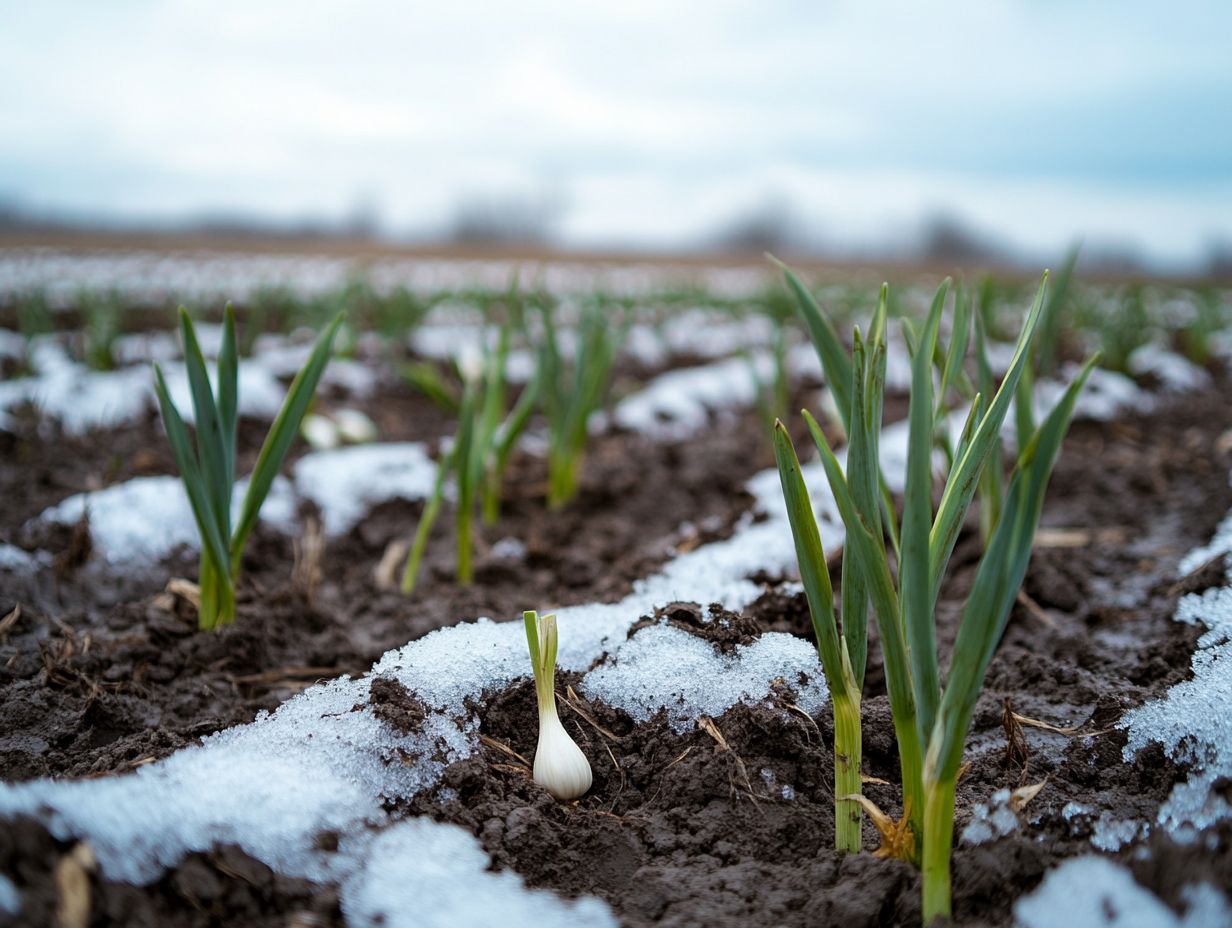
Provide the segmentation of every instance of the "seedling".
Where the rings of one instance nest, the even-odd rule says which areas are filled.
[[[212,387],[192,322],[185,308],[179,311],[187,371],[195,416],[195,450],[185,425],[169,393],[161,367],[155,363],[156,386],[162,417],[201,540],[199,628],[208,631],[235,621],[235,594],[244,546],[257,520],[258,514],[303,419],[328,360],[335,335],[344,317],[340,313],[319,337],[304,367],[298,372],[262,446],[236,522],[232,526],[232,499],[235,481],[236,435],[238,416],[238,356],[234,313],[229,305],[225,310],[222,342],[218,357],[216,390]]]
[[[804,413],[845,526],[843,621],[841,640],[819,534],[791,440],[781,422],[776,427],[776,455],[819,649],[836,708],[836,814],[850,850],[853,815],[841,803],[861,801],[858,772],[841,767],[855,756],[851,703],[858,703],[864,656],[864,595],[871,602],[880,637],[899,752],[904,796],[904,829],[909,827],[914,840],[905,841],[900,828],[888,839],[922,868],[924,922],[950,914],[950,867],[955,787],[970,720],[986,671],[1026,571],[1048,481],[1078,395],[1095,361],[1089,361],[1048,416],[1023,445],[965,607],[944,689],[939,675],[934,608],[948,561],[981,475],[987,466],[1039,326],[1047,282],[1046,274],[1021,332],[1010,368],[990,404],[977,400],[964,426],[936,513],[932,507],[934,431],[937,423],[932,369],[946,287],[940,291],[922,328],[913,335],[907,474],[896,578],[885,542],[886,519],[876,489],[879,477],[877,459],[886,363],[884,300],[879,305],[866,341],[856,329],[851,365],[848,456],[843,468],[813,417]],[[857,581],[856,609],[848,609],[847,582]]]
[[[575,354],[571,365],[566,365],[561,353],[556,326],[551,309],[544,305],[541,318],[543,329],[538,355],[537,379],[540,385],[549,433],[548,468],[548,505],[555,510],[569,502],[577,493],[591,415],[600,407],[607,391],[618,346],[624,334],[614,329],[610,315],[601,307],[590,307],[583,311],[576,334]]]
[[[402,368],[402,376],[410,385],[422,393],[439,407],[449,413],[458,413],[461,403],[461,392],[440,370],[435,364],[425,361],[405,363]]]
[[[523,615],[535,682],[539,722],[539,736],[533,766],[533,779],[555,798],[562,801],[578,799],[588,791],[592,783],[592,770],[585,755],[566,731],[558,716],[554,687],[557,647],[556,615],[539,616],[533,611],[526,611]]]
[[[499,516],[502,481],[514,448],[528,421],[538,397],[538,383],[533,381],[525,387],[514,406],[506,413],[505,400],[507,378],[506,365],[513,324],[507,323],[500,330],[496,345],[474,370],[460,370],[464,386],[458,408],[458,426],[452,444],[440,460],[432,494],[425,504],[403,572],[401,588],[406,595],[413,591],[431,530],[439,513],[447,480],[452,477],[457,493],[455,509],[457,556],[457,576],[460,583],[468,584],[473,581],[472,550],[475,506],[480,505],[484,524],[494,524]]]
[[[748,351],[742,352],[754,384],[756,407],[762,419],[770,429],[775,421],[786,417],[790,400],[787,366],[786,331],[785,320],[780,316],[773,317],[774,333],[771,346],[772,378],[768,381],[760,375],[754,355]]]
[[[118,293],[86,294],[81,295],[79,301],[84,317],[85,324],[82,331],[82,357],[89,368],[99,371],[110,371],[116,367],[114,344],[121,331],[120,320],[124,306],[122,299]]]

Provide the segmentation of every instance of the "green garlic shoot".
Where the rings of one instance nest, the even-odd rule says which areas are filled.
[[[539,616],[535,611],[525,611],[524,616],[528,645],[534,674],[539,718],[539,733],[533,768],[533,780],[557,799],[564,802],[578,799],[588,791],[592,783],[592,771],[587,758],[565,729],[558,716],[554,687],[557,646],[556,615]]]
[[[842,731],[843,709],[856,700],[862,683],[865,609],[871,604],[878,629],[902,773],[905,821],[895,828],[894,844],[922,870],[924,923],[951,915],[950,867],[956,786],[968,729],[987,670],[1028,567],[1047,485],[1078,396],[1096,360],[1091,358],[1039,426],[1024,417],[1019,423],[1019,452],[966,601],[946,676],[942,677],[936,637],[935,610],[942,579],[967,511],[998,445],[1002,426],[1027,364],[1043,311],[1047,277],[1046,273],[1021,331],[1010,367],[989,401],[977,395],[957,445],[949,456],[939,505],[933,510],[933,458],[939,420],[933,373],[946,288],[942,285],[922,326],[906,330],[912,352],[907,471],[897,557],[892,558],[884,540],[894,523],[894,510],[878,499],[878,445],[885,385],[885,315],[883,298],[865,340],[857,329],[850,359],[832,339],[832,327],[810,326],[823,335],[817,346],[851,368],[845,389],[833,378],[830,388],[851,402],[846,422],[851,442],[844,467],[814,418],[804,413],[846,530],[843,567],[843,625],[840,639],[818,531],[790,438],[780,424],[776,429],[776,448],[791,525],[820,652],[836,709],[836,761],[845,739],[855,753],[859,730]],[[942,388],[958,375],[966,339],[964,319],[941,377]],[[860,802],[859,790],[847,787],[840,776],[835,792],[842,826],[843,803]],[[848,582],[857,584],[855,608],[848,608]],[[812,315],[824,321],[814,303]]]
[[[340,313],[319,337],[305,366],[298,372],[260,450],[237,523],[233,527],[231,507],[235,480],[236,438],[238,419],[238,355],[234,314],[229,304],[225,312],[222,344],[218,356],[216,386],[212,386],[191,319],[185,309],[179,309],[185,358],[195,417],[195,448],[182,418],[170,396],[162,370],[155,363],[156,389],[164,424],[201,538],[199,628],[206,631],[233,622],[236,614],[235,592],[244,546],[257,520],[258,514],[303,419],[331,353],[334,337],[345,316]]]

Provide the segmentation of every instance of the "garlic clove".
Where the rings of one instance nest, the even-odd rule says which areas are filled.
[[[542,786],[555,798],[562,801],[578,799],[587,792],[592,784],[593,778],[591,767],[585,755],[564,728],[555,710],[541,715],[538,742],[534,760],[533,775],[535,782]]]
[[[375,441],[378,436],[377,426],[367,415],[358,410],[350,408],[342,408],[334,411],[334,419],[342,439],[350,443],[366,443]]]
[[[316,450],[328,450],[338,447],[341,441],[338,427],[332,420],[320,414],[312,413],[305,416],[301,424],[301,433],[309,445]]]

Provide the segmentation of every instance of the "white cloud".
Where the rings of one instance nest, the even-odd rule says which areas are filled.
[[[796,213],[829,235],[874,238],[941,206],[1027,247],[1058,247],[1079,231],[1130,240],[1169,260],[1196,255],[1212,233],[1232,237],[1232,164],[1219,166],[1232,138],[1213,112],[1232,90],[1232,69],[1223,44],[1232,16],[1215,3],[1169,5],[960,0],[944,5],[779,0],[756,7],[731,2],[631,2],[414,5],[385,0],[186,3],[10,4],[0,36],[1,192],[34,206],[168,217],[203,210],[241,210],[278,216],[343,214],[362,192],[394,229],[423,228],[442,223],[458,198],[478,190],[564,191],[564,232],[584,240],[677,242],[772,194],[797,200]]]

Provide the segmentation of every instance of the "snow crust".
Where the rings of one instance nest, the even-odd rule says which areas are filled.
[[[473,838],[459,828],[415,818],[389,827],[376,838],[363,868],[343,888],[342,903],[349,925],[389,928],[446,928],[500,924],[515,926],[561,926],[565,928],[613,928],[619,924],[605,904],[589,896],[570,903],[544,890],[526,890],[517,876],[510,871],[490,872],[488,856]]]
[[[394,498],[416,500],[431,495],[438,465],[428,454],[422,442],[362,444],[315,452],[300,459],[294,467],[293,476],[296,494],[316,504],[321,514],[322,525],[328,535],[343,535],[361,521],[373,505]]]
[[[35,523],[73,525],[88,513],[92,542],[102,559],[115,567],[157,561],[181,546],[198,547],[198,533],[186,493],[178,477],[164,475],[135,478],[97,491],[75,494],[34,518]],[[289,481],[280,475],[275,480],[261,510],[261,520],[285,532],[291,532],[295,523],[295,503]],[[238,522],[248,481],[239,481],[233,497],[232,518]]]
[[[345,534],[365,516],[371,506],[392,499],[418,500],[431,493],[436,466],[421,443],[386,443],[351,446],[304,455],[293,468],[293,481],[281,475],[276,478],[259,514],[262,522],[287,534],[297,531],[296,513],[302,499],[317,505],[327,535]],[[74,495],[39,514],[33,523],[74,525],[88,511],[93,545],[103,560],[114,567],[158,562],[180,546],[196,549],[200,539],[183,484],[177,476],[139,477],[95,491]],[[0,566],[22,567],[43,556],[7,546],[0,548]],[[238,520],[248,481],[237,482],[232,508],[233,520]]]
[[[1232,775],[1232,575],[1227,585],[1187,595],[1179,603],[1174,619],[1185,624],[1204,624],[1208,630],[1199,638],[1192,660],[1192,677],[1174,686],[1163,698],[1149,702],[1127,714],[1122,721],[1130,736],[1124,750],[1127,761],[1151,742],[1160,742],[1171,757],[1195,766],[1184,782],[1177,784],[1157,815],[1157,822],[1181,839],[1192,838],[1197,831],[1232,814],[1232,804],[1213,787],[1221,779]]]
[[[1187,908],[1179,917],[1152,893],[1136,882],[1129,870],[1103,857],[1091,855],[1068,860],[1048,874],[1038,889],[1018,901],[1013,912],[1022,928],[1055,928],[1062,925],[1074,928],[1220,928],[1232,922],[1232,909],[1221,892],[1207,883],[1187,885],[1180,891]]]
[[[0,874],[0,914],[15,915],[21,910],[21,896],[17,888],[8,877]]]
[[[805,640],[783,633],[766,633],[750,646],[738,646],[731,657],[716,657],[713,647],[706,641],[681,629],[663,625],[646,627],[605,663],[585,677],[584,689],[587,694],[627,710],[634,719],[645,721],[664,707],[673,728],[684,733],[700,715],[719,716],[739,699],[756,700],[766,695],[766,681],[781,678],[790,679],[792,673],[817,662],[816,670],[801,687],[795,679],[790,680],[799,692],[797,704],[807,712],[817,712],[825,702],[826,690],[814,647]]]
[[[611,414],[612,420],[621,427],[660,439],[689,437],[703,430],[710,422],[711,413],[719,414],[751,405],[756,398],[756,384],[747,359],[732,357],[714,363],[670,371],[656,377],[645,386],[619,402]],[[769,374],[769,356],[760,356],[755,362]]]

